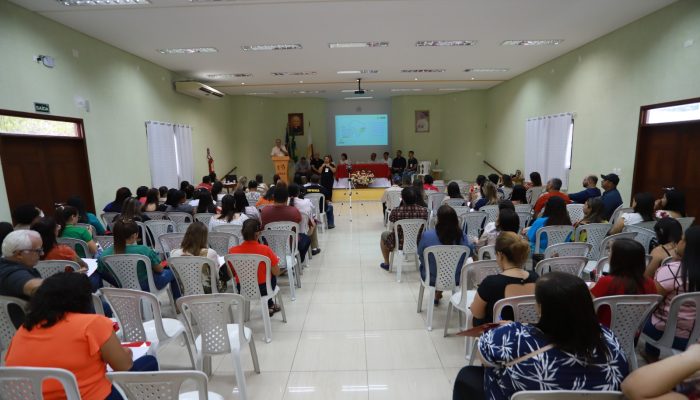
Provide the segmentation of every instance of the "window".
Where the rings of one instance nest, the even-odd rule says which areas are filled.
[[[646,110],[645,117],[645,124],[655,124],[687,121],[700,120],[700,102],[692,103],[650,109]]]
[[[81,137],[79,124],[75,122],[40,118],[9,115],[4,115],[0,114],[0,133],[11,134],[46,136],[75,137]]]

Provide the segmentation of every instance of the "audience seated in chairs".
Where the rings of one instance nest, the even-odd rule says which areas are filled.
[[[662,302],[656,309],[642,331],[653,339],[659,339],[663,333],[669,316],[668,314],[671,302],[675,296],[683,293],[696,292],[700,290],[700,226],[692,226],[687,230],[675,249],[680,260],[663,265],[657,269],[654,279],[656,283],[657,293],[665,297]],[[695,323],[694,317],[695,311],[693,306],[682,305],[678,318],[678,322],[673,347],[677,349],[685,349],[688,344],[688,337]],[[652,359],[658,357],[660,351],[647,343],[645,350],[647,359]]]
[[[314,206],[309,199],[299,198],[300,192],[300,188],[297,184],[293,183],[288,186],[289,198],[289,205],[298,209],[300,213],[306,215],[308,223],[306,227],[300,225],[300,231],[310,237],[311,243],[311,254],[315,255],[321,252],[318,242],[318,238],[317,225],[314,218]]]
[[[584,190],[576,193],[570,193],[569,196],[570,200],[574,203],[583,204],[589,199],[599,197],[601,196],[601,191],[596,187],[598,179],[596,175],[590,175],[583,179],[582,183]]]
[[[645,276],[653,278],[657,270],[665,259],[669,257],[677,258],[676,248],[681,239],[683,234],[681,224],[674,218],[665,217],[656,223],[654,227],[658,244],[650,253],[652,259],[646,267]]]
[[[646,263],[645,251],[641,244],[631,239],[618,239],[613,242],[609,258],[610,274],[599,277],[595,285],[590,289],[594,298],[619,295],[633,295],[656,294],[657,290],[653,279],[643,276]],[[598,313],[599,321],[608,328],[611,322],[611,311],[608,305],[600,308]]]
[[[16,224],[14,228],[15,230],[30,229],[31,224],[35,222],[40,218],[43,217],[43,212],[37,207],[33,204],[25,204],[17,207],[13,210],[12,215]]]
[[[439,191],[437,187],[433,185],[434,181],[433,177],[430,175],[425,175],[423,178],[423,190],[426,191],[432,191],[437,192]]]
[[[507,174],[503,174],[502,176],[501,174],[501,181],[502,183],[499,189],[503,194],[503,199],[507,200],[511,200],[513,189],[513,184],[512,180],[511,175]]]
[[[565,204],[567,204],[571,202],[567,194],[560,191],[563,183],[560,178],[553,178],[548,181],[546,188],[546,193],[543,193],[537,200],[533,208],[533,215],[538,216],[540,215],[542,210],[545,206],[550,198],[554,197],[558,197],[564,200]]]
[[[632,203],[633,213],[623,213],[615,222],[609,233],[611,234],[616,234],[622,232],[625,226],[632,225],[644,222],[654,221],[654,197],[649,193],[638,193],[634,195]]]
[[[150,188],[147,193],[145,201],[142,206],[141,211],[144,212],[153,212],[157,211],[160,204],[160,197],[159,199],[160,194],[159,190],[154,188]]]
[[[555,196],[550,196],[547,202],[541,217],[537,218],[529,227],[525,228],[524,232],[527,236],[530,242],[530,249],[533,254],[540,254],[544,252],[548,245],[548,241],[546,235],[543,235],[540,241],[540,248],[535,250],[536,240],[536,234],[538,229],[546,226],[559,225],[572,225],[566,206],[566,202],[561,197]]]
[[[215,181],[214,183],[213,181],[211,193],[212,197],[215,202],[218,202],[222,196],[221,194],[223,190],[223,183],[220,181]]]
[[[77,209],[70,206],[59,206],[56,210],[55,214],[56,222],[59,226],[59,237],[64,238],[70,238],[82,240],[86,243],[89,251],[93,256],[98,254],[98,245],[93,239],[93,235],[89,230],[77,225],[79,217]],[[78,255],[83,258],[88,257],[84,252],[82,248],[78,248],[76,251]]]
[[[623,202],[620,194],[616,187],[619,183],[619,178],[617,174],[611,174],[605,175],[601,175],[602,180],[601,185],[604,191],[601,197],[604,204],[604,218],[610,221],[614,212]]]
[[[527,199],[529,204],[534,205],[544,191],[544,189],[541,176],[539,172],[534,171],[529,174],[530,182],[526,182],[525,186],[527,191]]]
[[[161,204],[165,202],[167,197],[168,189],[166,186],[162,186],[158,188],[159,196],[159,201]]]
[[[245,192],[248,198],[252,199],[254,204],[258,201],[262,194],[257,191],[258,184],[256,180],[252,180],[248,182],[248,186]]]
[[[272,222],[293,222],[301,225],[302,220],[301,213],[295,207],[287,205],[289,198],[289,193],[287,185],[282,182],[278,182],[274,187],[274,204],[265,207],[261,212],[261,220],[263,227]],[[303,262],[311,244],[311,240],[308,235],[298,232],[298,250],[300,254],[301,261]]]
[[[388,218],[392,224],[403,219],[422,219],[427,220],[428,216],[428,209],[417,204],[419,194],[416,188],[412,187],[406,187],[401,191],[402,204],[398,207],[392,210]],[[383,270],[390,271],[389,256],[396,246],[394,231],[386,231],[382,233],[380,241],[380,247],[384,261],[380,266]],[[403,237],[399,236],[400,248],[403,244]]]
[[[219,265],[218,255],[215,250],[209,248],[208,239],[208,230],[206,225],[199,221],[193,221],[188,227],[182,240],[180,248],[171,250],[170,257],[191,256],[206,257],[213,261],[215,265]],[[202,269],[201,277],[203,284],[203,291],[208,294],[212,293],[211,275],[208,264],[203,264]],[[215,283],[220,294],[226,290],[226,282],[228,279],[223,280]],[[224,277],[228,277],[224,267]]]
[[[123,204],[125,199],[131,197],[132,195],[131,191],[126,187],[122,187],[117,190],[115,197],[115,200],[107,204],[103,209],[104,212],[112,212],[121,213]]]
[[[146,268],[151,268],[153,273],[153,279],[157,289],[162,289],[169,284],[174,298],[175,299],[179,298],[181,294],[180,289],[171,270],[161,264],[161,260],[157,253],[151,248],[147,246],[137,244],[139,232],[139,227],[134,221],[122,219],[118,219],[113,228],[114,240],[114,245],[106,249],[102,252],[102,257],[114,254],[139,254],[147,256],[150,260],[150,265],[138,265],[137,272],[140,285],[142,290],[149,291]],[[98,273],[111,275],[108,267],[104,264],[101,258],[98,261]]]
[[[439,245],[458,245],[470,247],[470,252],[474,251],[466,235],[461,229],[457,215],[454,209],[447,205],[441,205],[437,211],[437,221],[434,229],[425,231],[422,235],[418,245],[419,269],[421,279],[425,279],[425,269],[426,261],[424,258],[424,252],[427,247]],[[437,268],[435,260],[427,260],[430,276],[430,285],[434,287],[437,274]],[[455,281],[458,286],[460,282],[461,270],[463,265],[466,260],[466,256],[460,260],[456,270]],[[443,295],[442,291],[436,291],[434,302],[438,304]]]
[[[527,192],[524,186],[520,185],[514,185],[513,188],[510,199],[513,204],[516,205],[528,204],[527,197]]]
[[[144,222],[150,220],[150,219],[147,215],[143,214],[142,209],[143,205],[135,198],[127,198],[124,202],[122,209],[122,213],[115,218],[116,220],[121,218],[140,222]]]
[[[258,184],[257,190],[261,195],[267,193],[268,189],[269,189],[268,184],[264,183],[264,179],[262,174],[258,174],[255,176],[255,180]]]
[[[204,189],[210,192],[212,189],[212,180],[211,176],[207,175],[206,175],[202,177],[202,181],[195,188],[195,190],[202,189]]]
[[[108,363],[114,371],[154,371],[159,368],[155,357],[147,355],[133,361],[131,349],[122,346],[113,329],[113,321],[104,316],[91,313],[92,305],[90,282],[85,275],[73,273],[61,273],[52,276],[43,281],[30,302],[26,319],[11,341],[6,357],[6,365],[14,367],[37,367],[65,369],[75,374],[81,397],[85,399],[122,399],[106,377],[106,367]],[[48,379],[42,386],[44,398],[60,398],[63,393],[62,387],[59,383]]]
[[[328,190],[324,187],[320,185],[320,176],[316,174],[313,174],[310,179],[310,183],[308,183],[301,188],[301,190],[304,195],[308,193],[319,193],[324,195],[325,199],[325,204],[314,205],[317,207],[325,210],[327,222],[327,229],[335,229],[334,221],[333,206],[331,203]],[[386,199],[383,197],[386,196],[386,191],[382,198],[384,211],[386,208]]]
[[[655,218],[660,219],[665,217],[678,218],[686,217],[685,210],[685,196],[683,192],[674,188],[666,188],[661,199],[656,200],[654,204],[655,214]]]
[[[585,224],[604,223],[608,222],[604,218],[604,205],[600,197],[586,199],[583,208],[584,217],[573,225],[576,228]],[[587,232],[583,231],[578,238],[574,239],[580,242],[587,242]]]
[[[38,232],[31,230],[16,230],[7,234],[2,243],[2,257],[0,260],[0,295],[5,296],[17,297],[26,300],[32,297],[34,293],[42,281],[41,276],[38,271],[34,269],[43,254],[42,239]]]
[[[274,204],[274,187],[275,186],[271,187],[260,197],[255,205],[256,207],[260,208],[261,206],[265,206]]]
[[[496,302],[504,298],[532,294],[534,293],[534,285],[538,278],[538,274],[533,271],[525,271],[524,267],[528,259],[529,249],[527,241],[516,233],[510,232],[502,232],[496,240],[495,247],[496,260],[502,271],[497,275],[488,276],[479,284],[476,295],[470,307],[474,319],[473,326],[494,322],[493,309]],[[513,320],[512,310],[506,308],[501,319]]]
[[[476,202],[473,207],[477,211],[481,209],[481,207],[488,205],[498,205],[498,194],[496,185],[489,181],[488,180],[481,188],[482,196]]]
[[[187,196],[185,192],[181,190],[168,191],[168,196],[165,204],[166,204],[164,211],[169,212],[183,212],[193,214],[195,209],[187,201]]]
[[[209,222],[209,230],[213,230],[216,226],[228,224],[235,225],[242,225],[244,221],[248,219],[247,215],[241,211],[237,211],[235,199],[233,195],[227,194],[222,198],[222,209],[220,214],[211,218]]]
[[[487,223],[481,236],[476,243],[476,250],[484,246],[495,245],[496,239],[500,233],[506,231],[518,233],[520,229],[520,220],[511,201],[507,200],[501,200],[498,202],[499,210],[499,214],[495,222],[491,222]]]
[[[425,191],[423,181],[418,177],[414,177],[412,185],[417,194],[416,199],[416,204],[421,207],[427,207],[427,198],[428,200],[427,194]]]
[[[86,212],[84,203],[82,199],[78,196],[73,196],[67,199],[66,204],[75,208],[78,212],[79,216],[78,223],[90,224],[94,229],[94,233],[97,235],[105,235],[105,229],[100,221],[94,213]],[[156,192],[156,200],[157,198],[157,190]]]
[[[216,206],[209,190],[205,189],[198,189],[199,194],[198,199],[199,201],[195,213],[216,213]]]
[[[447,196],[444,200],[443,198],[443,203],[447,202],[450,199],[463,199],[463,197],[460,190],[459,185],[457,182],[450,182],[447,186]]]
[[[472,187],[470,191],[469,198],[470,203],[473,209],[477,201],[483,197],[484,197],[483,188],[487,180],[486,176],[482,175],[478,175],[475,180],[476,188]]]
[[[84,271],[87,271],[87,265],[70,246],[58,244],[57,241],[58,226],[53,218],[49,217],[45,217],[31,225],[31,229],[41,234],[43,254],[40,258],[42,260],[62,260],[73,261],[79,264]]]
[[[506,400],[520,390],[619,390],[620,384],[628,372],[628,365],[621,345],[609,329],[600,325],[594,312],[591,295],[584,281],[570,274],[559,272],[551,272],[539,278],[535,286],[535,298],[540,318],[536,325],[528,325],[515,322],[508,323],[484,333],[479,340],[479,356],[484,367],[470,366],[462,368],[455,381],[453,399],[465,399],[474,400],[485,399]]]
[[[245,214],[249,218],[254,218],[260,221],[260,214],[257,208],[249,204],[248,200],[244,191],[239,189],[234,192],[233,197],[234,195],[235,210],[237,213],[241,213]]]

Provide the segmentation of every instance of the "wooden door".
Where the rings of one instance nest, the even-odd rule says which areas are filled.
[[[83,138],[65,138],[22,135],[0,135],[0,154],[10,209],[26,203],[33,203],[43,210],[46,215],[53,215],[55,203],[65,202],[69,196],[77,195],[82,198],[88,211],[94,211],[94,201],[89,168],[87,152]]]

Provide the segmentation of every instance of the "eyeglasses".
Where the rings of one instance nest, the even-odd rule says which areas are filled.
[[[18,251],[21,252],[33,252],[40,256],[44,254],[44,253],[43,249],[39,248],[41,249],[23,249]]]

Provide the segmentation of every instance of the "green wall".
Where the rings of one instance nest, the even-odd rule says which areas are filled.
[[[524,150],[525,122],[527,118],[569,111],[576,113],[575,120],[572,168],[570,176],[571,188],[578,189],[578,183],[585,175],[607,173],[619,167],[621,180],[620,188],[624,198],[629,200],[633,172],[640,106],[700,96],[700,1],[686,0],[674,4],[489,90],[486,98],[487,124],[485,150],[489,160],[493,159],[508,172],[524,166]],[[688,39],[694,40],[694,45],[683,46]]]

